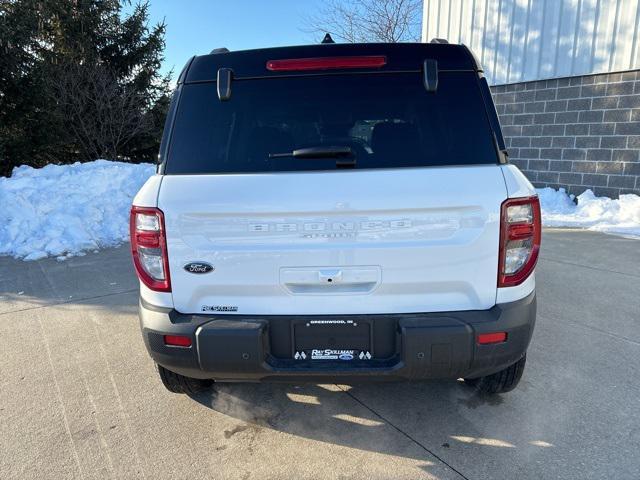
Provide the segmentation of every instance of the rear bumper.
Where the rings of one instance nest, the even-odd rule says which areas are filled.
[[[196,378],[211,378],[221,381],[342,381],[477,377],[498,371],[514,363],[524,355],[531,339],[536,317],[535,291],[523,299],[495,306],[489,310],[408,314],[306,316],[206,315],[180,314],[174,310],[152,306],[140,300],[139,315],[145,345],[155,362],[177,373]],[[371,324],[373,360],[294,360],[294,325],[311,320],[348,319]],[[507,332],[507,342],[490,345],[478,345],[475,340],[478,333]],[[193,340],[190,348],[165,346],[164,335],[188,335]]]

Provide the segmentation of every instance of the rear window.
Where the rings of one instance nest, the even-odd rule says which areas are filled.
[[[169,153],[164,171],[168,174],[197,174],[329,170],[337,168],[335,159],[280,157],[271,159],[269,154],[280,154],[307,147],[349,146],[355,158],[355,168],[362,169],[482,164],[496,164],[498,159],[476,75],[471,72],[440,72],[437,93],[428,93],[423,86],[421,74],[415,73],[303,76],[233,81],[231,100],[222,103],[218,98],[215,83],[188,84],[183,87],[172,133]]]

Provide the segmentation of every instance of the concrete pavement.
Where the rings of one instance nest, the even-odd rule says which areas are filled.
[[[546,230],[538,272],[538,320],[522,383],[513,393],[492,399],[482,398],[465,385],[455,381],[356,385],[219,385],[209,393],[195,399],[168,393],[162,386],[142,344],[136,317],[137,286],[126,245],[58,263],[54,258],[28,263],[0,256],[0,478],[198,478],[393,479],[640,478],[640,373],[640,241],[587,232]]]

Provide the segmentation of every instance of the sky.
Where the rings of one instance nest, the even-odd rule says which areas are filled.
[[[315,38],[312,34],[302,31],[305,27],[305,15],[316,12],[321,4],[321,0],[171,0],[150,0],[150,20],[153,25],[163,20],[167,23],[165,60],[163,66],[163,74],[173,69],[175,80],[188,59],[194,55],[209,53],[214,48],[225,47],[231,50],[236,50],[311,43]]]

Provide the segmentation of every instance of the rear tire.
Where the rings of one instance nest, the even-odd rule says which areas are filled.
[[[201,393],[210,388],[213,383],[213,380],[209,380],[195,379],[178,374],[167,369],[160,365],[155,364],[162,382],[166,389],[173,393],[181,393],[191,395]]]
[[[523,374],[526,361],[526,353],[520,360],[506,368],[493,374],[487,376],[471,379],[464,379],[465,383],[476,388],[480,392],[484,394],[498,394],[508,392],[516,388]]]

